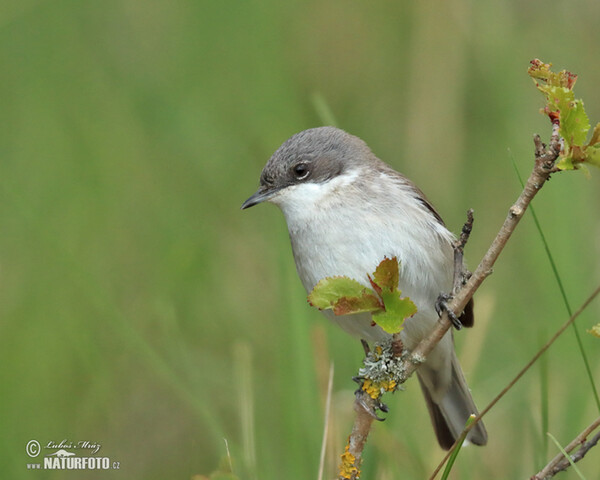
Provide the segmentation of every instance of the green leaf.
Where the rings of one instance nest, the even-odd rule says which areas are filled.
[[[385,257],[379,264],[373,274],[373,280],[382,290],[393,291],[398,288],[399,276],[399,264],[396,257],[390,258]]]
[[[343,315],[366,312],[373,312],[384,309],[383,308],[380,301],[374,294],[369,293],[365,290],[360,297],[342,297],[334,303],[333,308],[334,315]]]
[[[319,281],[308,296],[308,300],[310,304],[322,310],[331,308],[336,315],[344,315],[354,313],[369,312],[383,309],[380,302],[372,290],[364,286],[357,281],[343,276],[337,277],[328,277]]]
[[[404,320],[414,315],[417,311],[415,304],[408,298],[401,298],[398,288],[399,276],[399,261],[394,257],[392,258],[384,258],[377,267],[372,278],[369,276],[373,290],[366,287],[357,281],[344,276],[330,277],[320,280],[310,293],[308,297],[309,303],[321,310],[332,309],[335,315],[344,315],[365,312],[371,312],[373,321],[385,331],[392,334],[402,331]]]
[[[414,303],[408,298],[400,298],[401,293],[398,289],[399,277],[399,263],[396,257],[391,258],[384,258],[377,267],[374,273],[371,281],[376,291],[383,301],[384,311],[373,313],[372,320],[376,323],[385,331],[392,334],[400,332],[403,327],[404,320],[410,317],[416,313],[417,309]]]
[[[584,109],[582,101],[574,98],[574,92],[568,88],[560,86],[550,86],[546,85],[537,87],[546,94],[547,100],[546,113],[558,113],[560,128],[559,132],[569,145],[576,145],[580,146],[584,144],[590,127],[589,119]]]
[[[396,290],[392,292],[383,291],[381,295],[386,311],[373,313],[372,318],[382,329],[388,333],[392,334],[400,332],[403,327],[404,320],[413,316],[417,311],[416,305],[408,298],[404,298],[400,297],[400,292]]]
[[[570,154],[569,156],[560,157],[560,160],[556,163],[556,167],[559,169],[564,171],[577,169],[574,163],[573,162],[573,158]]]
[[[587,172],[585,165],[589,164],[600,167],[600,123],[595,126],[590,142],[586,145],[586,138],[591,126],[581,99],[575,99],[573,89],[577,76],[565,70],[557,73],[551,71],[552,64],[546,64],[536,58],[531,63],[528,72],[538,88],[546,97],[546,105],[541,112],[548,115],[553,124],[559,124],[559,134],[564,140],[564,147],[560,153],[556,167],[561,170],[571,170],[582,169]]]
[[[552,111],[567,111],[570,107],[571,103],[575,100],[573,91],[565,87],[545,85],[538,87],[547,97],[548,108]]]
[[[343,276],[328,277],[321,280],[317,283],[309,295],[308,300],[311,305],[321,309],[325,309],[332,308],[334,303],[341,297],[356,297],[361,296],[366,287],[361,284],[357,281]]]
[[[561,109],[560,116],[560,135],[571,145],[582,146],[586,140],[587,134],[590,128],[590,124],[589,119],[584,109],[582,101],[578,99],[573,101],[564,112]]]
[[[443,474],[441,480],[447,480],[451,470],[456,460],[468,433],[463,430],[462,434],[460,436],[460,441],[458,441],[456,446],[450,455],[449,459]],[[472,413],[467,420],[465,425],[465,429],[472,424],[476,416]]]

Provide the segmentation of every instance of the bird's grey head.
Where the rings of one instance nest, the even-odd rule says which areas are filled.
[[[282,144],[269,160],[261,173],[259,190],[243,203],[242,209],[248,208],[264,201],[274,201],[285,189],[302,184],[324,184],[335,178],[348,173],[369,162],[376,161],[374,156],[364,141],[335,127],[319,127],[300,132],[294,135]]]

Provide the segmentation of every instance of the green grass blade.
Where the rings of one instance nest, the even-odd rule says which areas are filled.
[[[542,459],[547,458],[548,444],[548,437],[544,433],[549,431],[549,397],[548,384],[549,386],[548,377],[548,361],[546,355],[542,355],[539,360],[540,380],[540,391],[541,413],[541,428],[542,432],[541,439],[541,449]],[[542,346],[545,342],[542,338],[539,345]],[[545,329],[543,329],[544,335],[539,335],[544,338],[546,337],[545,333]]]
[[[571,458],[571,457],[564,449],[557,440],[551,433],[547,433],[547,434],[552,440],[556,445],[564,456],[568,460],[571,465],[573,469],[577,474],[581,480],[586,480],[582,473],[581,472]]]
[[[454,463],[459,453],[464,442],[468,432],[464,430],[459,439],[459,441],[456,446],[449,458],[442,476],[442,480],[447,480]],[[475,418],[475,415],[471,415],[467,420],[465,427],[466,428],[470,426]]]

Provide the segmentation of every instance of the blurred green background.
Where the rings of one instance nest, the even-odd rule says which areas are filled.
[[[467,207],[475,208],[476,226],[466,253],[471,267],[477,264],[520,189],[510,156],[525,176],[532,164],[532,133],[548,138],[549,124],[538,112],[543,102],[525,71],[535,56],[580,74],[575,94],[584,99],[591,121],[600,121],[600,68],[598,62],[600,3],[595,0],[555,1],[286,1],[141,1],[9,0],[0,5],[0,465],[3,479],[65,478],[65,472],[28,471],[27,441],[88,441],[102,444],[101,454],[120,462],[120,471],[76,473],[77,478],[186,479],[216,470],[229,449],[235,473],[245,479],[316,478],[323,426],[324,400],[330,361],[336,365],[326,478],[332,478],[352,421],[353,376],[361,362],[360,343],[333,328],[309,305],[295,272],[283,217],[272,205],[241,212],[239,206],[256,189],[260,170],[273,151],[293,133],[325,122],[318,106],[327,103],[341,127],[365,139],[377,155],[413,179],[429,196],[453,231],[460,230]],[[476,328],[456,334],[457,349],[476,401],[483,408],[568,317],[529,213],[476,298]],[[548,402],[548,430],[564,445],[598,415],[571,329],[486,417],[490,440],[488,447],[463,449],[452,478],[530,478],[557,450],[545,440],[542,410]],[[581,173],[556,175],[534,202],[574,309],[600,283],[600,172],[592,170],[590,179]],[[389,398],[390,419],[374,428],[365,453],[364,479],[424,479],[441,458],[416,381],[409,381],[406,390]],[[600,343],[584,331],[599,320],[600,302],[596,301],[578,321],[596,380],[600,384]],[[579,466],[588,479],[600,477],[597,448]],[[548,394],[542,388],[547,370]]]

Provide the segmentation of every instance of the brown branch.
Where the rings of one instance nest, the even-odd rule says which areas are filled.
[[[517,382],[535,363],[539,358],[562,334],[588,306],[600,293],[600,286],[598,286],[595,291],[591,294],[581,306],[557,331],[551,338],[534,356],[509,383],[475,418],[471,425],[465,428],[464,433],[470,431],[489,411]],[[451,454],[458,444],[458,439],[453,445],[434,471],[428,480],[433,480],[447,461]]]
[[[582,459],[590,449],[596,445],[600,439],[600,431],[590,440],[586,441],[587,437],[597,428],[600,427],[600,416],[578,435],[564,449],[567,454],[574,450],[577,446],[581,446],[574,455],[571,455],[571,461],[575,463]],[[558,473],[567,469],[572,464],[561,452],[556,456],[539,472],[531,477],[530,480],[544,480],[552,477]]]
[[[459,316],[468,302],[484,280],[490,275],[494,264],[532,200],[548,179],[552,173],[556,172],[555,166],[560,150],[560,144],[559,129],[557,124],[553,124],[550,146],[544,145],[538,135],[534,135],[535,153],[535,162],[534,167],[518,199],[510,208],[506,219],[479,265],[463,287],[458,290],[439,319],[436,325],[427,337],[423,339],[402,363],[401,367],[405,373],[404,380],[408,379],[425,360],[428,355],[451,327],[448,310]],[[352,432],[349,438],[345,453],[342,457],[342,464],[340,468],[340,479],[351,479],[358,478],[359,474],[360,458],[374,418],[373,413],[358,398],[355,402],[356,417]],[[356,466],[356,473],[343,468],[348,465]],[[468,238],[468,232],[464,232],[458,243]],[[470,217],[467,223],[469,229],[472,222]],[[353,460],[352,464],[348,460]]]
[[[360,467],[362,460],[362,453],[368,437],[372,423],[377,418],[374,414],[376,407],[376,403],[374,399],[361,390],[357,391],[354,403],[354,408],[356,415],[353,427],[346,446],[346,450],[342,457],[342,462],[340,466],[340,471],[339,480],[355,480],[360,478]]]

